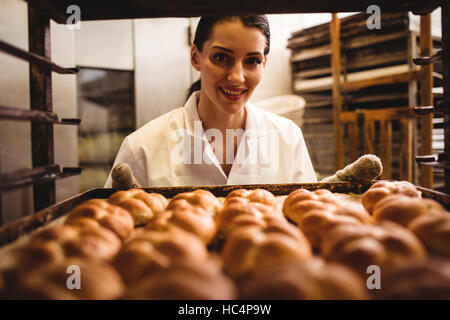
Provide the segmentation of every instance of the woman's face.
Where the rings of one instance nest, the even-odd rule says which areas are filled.
[[[241,111],[262,78],[267,58],[264,54],[265,38],[261,31],[254,27],[246,27],[239,20],[220,22],[214,25],[209,39],[204,43],[201,53],[194,45],[191,54],[191,60],[195,69],[201,72],[201,82],[202,90],[200,98],[201,103],[205,103],[217,111],[231,115]]]

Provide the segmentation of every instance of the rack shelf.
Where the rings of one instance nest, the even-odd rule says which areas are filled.
[[[64,178],[80,174],[82,169],[78,167],[69,167],[65,168],[61,171],[59,165],[46,165],[48,166],[36,167],[32,169],[16,171],[11,173],[4,174],[0,176],[0,191],[7,191],[19,188],[30,185],[36,185],[44,183],[58,179]]]
[[[266,1],[256,0],[244,0],[218,1],[192,0],[188,1],[182,0],[159,1],[155,0],[145,1],[136,0],[120,1],[99,0],[95,1],[87,0],[27,0],[58,23],[66,23],[67,17],[66,9],[71,5],[78,5],[81,10],[81,20],[90,20],[126,19],[137,18],[176,17],[190,17],[206,15],[251,14],[311,13],[318,12],[345,12],[366,11],[370,5],[379,5],[383,12],[394,11],[413,11],[423,13],[430,12],[438,6],[439,0],[420,1],[416,0],[354,0],[340,1],[318,0],[313,1],[307,0],[270,0]]]
[[[34,64],[42,68],[56,72],[60,74],[75,74],[79,72],[79,68],[64,68],[56,64],[50,60],[39,55],[34,53],[25,51],[12,45],[0,40],[0,51],[2,51],[16,57]]]
[[[48,123],[66,125],[78,125],[81,123],[81,119],[75,118],[62,118],[60,121],[56,113],[36,110],[27,110],[8,107],[0,106],[0,119],[14,120],[21,121],[29,121],[37,123]]]

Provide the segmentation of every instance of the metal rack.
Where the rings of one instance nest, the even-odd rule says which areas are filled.
[[[54,165],[53,124],[77,124],[80,120],[57,120],[57,116],[52,111],[52,94],[51,71],[72,74],[78,70],[59,67],[50,61],[50,18],[59,23],[66,23],[68,17],[66,10],[71,5],[78,5],[81,10],[81,20],[97,20],[164,17],[192,17],[204,15],[241,14],[270,14],[289,13],[346,12],[365,11],[371,5],[379,5],[381,12],[396,11],[412,11],[416,14],[424,15],[431,12],[440,5],[442,9],[442,53],[438,56],[416,60],[417,64],[430,63],[439,58],[443,60],[444,78],[444,99],[433,109],[444,113],[445,152],[435,161],[430,157],[421,157],[416,160],[423,165],[441,166],[445,168],[445,191],[450,194],[450,134],[449,130],[450,98],[450,63],[449,59],[450,23],[450,13],[447,1],[441,0],[408,0],[353,0],[341,1],[319,0],[314,1],[304,0],[293,1],[289,0],[233,0],[226,2],[218,2],[199,0],[192,0],[188,2],[181,0],[158,1],[154,0],[144,1],[135,0],[115,2],[106,0],[91,1],[85,0],[28,0],[29,38],[29,53],[0,42],[0,50],[30,62],[30,93],[31,107],[29,112],[14,113],[10,108],[0,108],[0,119],[12,119],[32,122],[32,155],[33,169],[20,174],[21,179],[25,176],[28,184],[42,183],[40,179],[34,180],[36,169],[45,173],[49,166]],[[79,173],[79,168],[63,170],[59,173],[59,167],[53,167],[54,172],[48,176],[46,182],[34,187],[34,203],[36,212],[55,203],[55,180],[70,175]],[[12,186],[5,179],[2,175],[2,189]],[[15,181],[16,185],[24,185]],[[425,158],[429,162],[422,162]]]
[[[53,125],[57,124],[68,125],[76,125],[80,124],[80,119],[59,119],[57,114],[53,113],[51,72],[56,72],[60,74],[74,74],[78,73],[78,68],[64,68],[50,61],[50,16],[30,4],[28,8],[28,18],[29,52],[23,50],[0,40],[0,51],[29,62],[30,100],[30,110],[18,109],[0,105],[0,120],[31,121],[32,168],[0,175],[0,192],[33,185],[34,209],[38,211],[55,203],[55,180],[80,174],[81,168],[65,168],[61,170],[59,165],[54,164],[54,144]]]

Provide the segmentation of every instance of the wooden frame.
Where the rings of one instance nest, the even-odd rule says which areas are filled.
[[[375,128],[375,122],[379,122],[381,130],[380,140],[380,155],[383,159],[384,170],[382,178],[391,178],[392,170],[392,120],[399,120],[401,129],[402,141],[400,149],[400,179],[413,182],[413,174],[414,164],[413,160],[414,150],[414,126],[416,115],[413,107],[409,108],[407,117],[397,109],[388,108],[365,112],[358,110],[354,116],[342,111],[343,101],[343,93],[349,92],[376,85],[384,85],[409,82],[411,106],[415,104],[415,87],[414,83],[419,82],[421,86],[421,106],[432,105],[432,90],[433,85],[432,66],[426,66],[419,69],[413,68],[410,64],[410,70],[386,76],[380,76],[369,79],[342,82],[341,62],[340,53],[341,49],[339,20],[334,12],[330,25],[330,33],[332,52],[331,56],[333,107],[333,118],[334,122],[336,170],[344,167],[345,149],[343,143],[343,122],[348,125],[350,141],[349,155],[352,162],[357,158],[357,146],[359,145],[357,115],[363,116],[363,121],[364,152],[374,154]],[[433,126],[431,114],[418,116],[422,128],[419,133],[421,141],[420,155],[432,154],[432,132]],[[420,47],[422,56],[430,55],[432,48],[431,25],[431,17],[429,13],[421,17]],[[420,185],[427,188],[433,188],[433,172],[431,167],[421,166],[420,171]],[[414,54],[414,44],[408,44],[410,54]],[[411,64],[413,56],[409,57]]]

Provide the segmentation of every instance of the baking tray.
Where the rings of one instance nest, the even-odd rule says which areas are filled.
[[[317,183],[297,184],[263,184],[241,185],[190,186],[170,187],[161,187],[141,188],[149,193],[154,192],[164,195],[166,198],[170,198],[181,192],[187,192],[199,189],[209,190],[217,197],[224,197],[231,191],[242,188],[249,189],[263,188],[278,196],[287,195],[291,192],[299,188],[304,188],[309,190],[326,189],[338,193],[360,195],[366,191],[374,181],[372,183],[364,185],[352,182]],[[105,199],[118,190],[110,188],[95,188],[85,192],[30,215],[12,222],[0,228],[0,246],[10,243],[40,227],[44,226],[58,218],[63,216],[76,206],[85,201],[96,198]],[[425,198],[431,198],[441,203],[448,211],[450,207],[450,196],[446,194],[423,188],[417,187]]]

